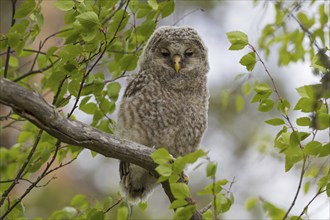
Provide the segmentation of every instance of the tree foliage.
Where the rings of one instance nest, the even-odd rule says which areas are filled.
[[[285,173],[295,167],[301,170],[300,177],[295,196],[290,207],[280,207],[268,201],[254,197],[247,201],[246,208],[250,210],[260,204],[270,219],[301,219],[304,215],[308,216],[308,207],[315,198],[325,193],[330,197],[330,170],[327,162],[330,152],[330,117],[329,113],[330,81],[329,38],[324,37],[329,35],[328,17],[327,12],[329,5],[323,2],[310,1],[310,6],[318,9],[316,13],[309,15],[299,10],[301,2],[295,1],[288,3],[284,1],[276,1],[273,5],[275,12],[274,22],[266,25],[263,29],[257,46],[251,44],[246,34],[239,31],[228,32],[227,37],[231,44],[228,50],[241,50],[246,47],[251,51],[244,55],[239,62],[250,72],[246,74],[254,74],[254,66],[259,62],[270,81],[270,85],[265,82],[252,81],[251,77],[247,77],[241,88],[243,95],[251,96],[251,103],[257,103],[259,112],[274,112],[271,114],[280,116],[264,121],[271,126],[280,126],[274,140],[274,146],[285,159]],[[265,60],[271,53],[275,46],[278,50],[278,66],[285,66],[300,61],[308,62],[312,72],[320,78],[320,83],[307,85],[295,89],[300,97],[297,101],[289,101],[286,97],[282,96],[274,79],[273,74],[266,64]],[[303,186],[305,194],[310,190],[312,184],[317,193],[299,214],[292,215],[291,211]],[[236,103],[237,110],[241,110],[244,100],[240,98]],[[265,59],[260,53],[264,52]]]
[[[0,36],[1,64],[0,75],[47,98],[56,110],[69,120],[75,120],[79,111],[91,116],[90,126],[108,133],[113,133],[114,122],[112,116],[118,105],[118,97],[122,87],[118,80],[135,70],[144,45],[157,26],[157,22],[173,13],[175,6],[174,1],[99,0],[95,1],[79,0],[75,1],[61,0],[54,1],[55,7],[64,13],[64,25],[60,30],[40,40],[40,33],[44,22],[41,6],[41,0],[26,0],[18,4],[17,0],[11,0],[12,6],[11,26],[7,33]],[[247,96],[256,105],[259,112],[270,112],[274,116],[264,122],[279,129],[274,139],[274,147],[284,159],[284,169],[286,173],[295,168],[301,171],[296,193],[290,206],[286,207],[265,200],[257,195],[246,202],[246,209],[252,210],[260,206],[269,219],[300,219],[308,215],[308,206],[322,194],[330,195],[330,183],[329,166],[326,162],[330,152],[329,136],[330,118],[329,111],[330,85],[329,38],[328,5],[324,2],[311,1],[307,3],[318,10],[313,14],[302,12],[299,1],[278,1],[271,3],[275,12],[274,20],[265,26],[259,39],[257,45],[253,45],[246,34],[240,31],[227,32],[227,37],[230,43],[229,50],[249,50],[239,61],[248,71],[235,101],[237,110],[242,111]],[[47,186],[54,178],[50,176],[54,171],[61,169],[75,161],[82,148],[63,143],[22,117],[23,113],[10,110],[7,115],[1,116],[1,120],[8,120],[10,124],[2,126],[1,130],[23,121],[16,143],[8,148],[0,147],[0,191],[2,195],[0,199],[0,217],[10,219],[25,218],[24,198],[32,191],[39,187]],[[155,170],[159,176],[158,181],[163,183],[164,189],[171,201],[170,208],[174,210],[173,219],[187,219],[191,218],[216,219],[231,208],[234,198],[231,188],[234,182],[216,178],[217,164],[209,159],[206,152],[199,150],[183,157],[173,158],[165,149],[161,148],[153,152],[151,157],[157,165]],[[93,204],[83,194],[77,194],[66,207],[49,214],[50,219],[106,219],[112,217],[119,219],[128,219],[130,210],[122,198],[108,197]],[[309,63],[312,72],[320,78],[320,83],[303,86],[295,89],[299,96],[299,100],[289,100],[281,94],[272,73],[265,61],[273,52],[278,53],[278,66],[285,66],[300,61]],[[198,195],[208,195],[210,202],[202,209],[194,201],[183,171],[188,164],[195,164],[201,161],[205,168],[205,176],[211,183],[198,191]],[[306,193],[312,190],[316,191],[315,195],[300,213],[291,212],[302,190]],[[270,82],[253,81],[250,76],[255,73],[256,65],[261,65]],[[27,183],[22,193],[13,193],[13,189],[21,182]],[[56,39],[60,42],[46,47],[51,39]],[[39,40],[38,48],[33,50],[31,45]],[[147,208],[147,203],[140,203],[139,207],[143,210]],[[314,161],[322,161],[321,166]]]

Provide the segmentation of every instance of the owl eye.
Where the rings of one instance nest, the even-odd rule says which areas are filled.
[[[184,53],[185,56],[187,57],[191,57],[194,53],[192,49],[187,49]]]
[[[162,47],[161,52],[162,56],[165,57],[169,57],[170,55],[170,53],[167,49],[163,48]]]

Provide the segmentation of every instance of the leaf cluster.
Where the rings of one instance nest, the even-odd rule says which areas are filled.
[[[169,208],[175,210],[174,219],[190,219],[197,210],[197,206],[191,198],[192,196],[188,185],[187,176],[183,173],[186,166],[190,164],[194,164],[197,160],[206,157],[207,153],[200,149],[192,153],[174,159],[165,148],[160,148],[151,155],[152,159],[159,165],[155,168],[159,175],[158,182],[162,182],[167,181],[169,184],[171,192],[174,198]],[[233,194],[228,191],[226,193],[223,187],[229,182],[225,179],[216,181],[216,176],[217,164],[213,162],[209,161],[206,167],[206,177],[213,181],[197,193],[199,195],[208,195],[212,198],[210,207],[203,213],[203,218],[207,219],[219,216],[219,214],[227,212],[231,207],[234,201]]]
[[[91,1],[77,0],[58,0],[53,2],[54,10],[62,11],[64,23],[60,30],[42,39],[40,33],[44,26],[42,0],[27,0],[19,4],[17,0],[12,0],[12,12],[11,25],[8,31],[0,36],[0,51],[3,59],[0,59],[0,75],[25,87],[31,88],[41,95],[51,99],[55,111],[59,111],[68,118],[75,120],[77,113],[83,113],[92,117],[90,125],[108,133],[112,133],[114,125],[112,115],[116,108],[121,86],[117,80],[126,76],[131,71],[135,70],[144,45],[155,29],[159,19],[163,19],[173,13],[175,5],[173,0],[160,2],[156,1],[104,0]],[[24,218],[25,212],[22,201],[33,189],[45,186],[52,181],[53,177],[47,179],[51,173],[73,162],[82,150],[80,147],[65,145],[12,112],[4,118],[9,122],[1,128],[1,132],[7,128],[14,127],[23,121],[23,126],[17,126],[20,132],[17,139],[17,143],[9,148],[0,147],[0,169],[1,173],[0,182],[0,192],[2,196],[0,203],[1,218]],[[80,195],[73,199],[70,205],[53,213],[49,218],[61,218],[70,219],[74,218],[101,219],[107,218],[104,209],[109,206],[109,201],[104,201],[104,208],[90,205],[85,198]],[[118,218],[123,218],[127,213],[127,206],[121,205],[118,208]],[[22,186],[23,193],[12,191],[15,186],[25,181],[26,186]],[[31,46],[40,40],[36,49]],[[50,44],[51,40],[55,40],[56,44]],[[97,154],[92,152],[93,157]]]
[[[311,12],[310,15],[298,10],[294,11],[295,7],[300,8],[302,3],[296,1],[290,2],[287,8],[284,1],[277,1],[273,4],[275,12],[274,23],[267,24],[264,28],[258,44],[259,49],[249,43],[248,36],[244,33],[237,31],[228,32],[227,37],[231,45],[228,50],[241,50],[248,46],[251,51],[242,57],[239,62],[249,71],[253,71],[256,63],[260,62],[271,82],[271,86],[263,82],[246,80],[241,87],[243,95],[247,96],[252,93],[251,103],[258,103],[258,112],[272,112],[281,116],[269,119],[265,121],[268,125],[281,127],[274,138],[274,146],[284,158],[285,173],[289,171],[294,167],[301,170],[300,177],[297,190],[291,206],[286,211],[267,201],[254,197],[247,201],[246,208],[250,210],[260,203],[264,211],[270,219],[286,219],[290,214],[292,208],[295,204],[302,185],[305,193],[309,192],[312,184],[317,193],[299,215],[290,216],[294,219],[300,219],[304,214],[308,215],[308,207],[315,198],[325,192],[330,197],[330,169],[326,161],[330,153],[330,143],[322,138],[322,134],[328,134],[330,126],[329,102],[330,98],[328,77],[330,73],[329,57],[324,53],[330,49],[325,45],[329,42],[325,37],[329,32],[329,27],[325,27],[329,17],[325,12],[325,4],[321,3],[317,5],[314,1],[310,2],[310,6],[318,9],[316,13]],[[295,89],[299,96],[298,100],[291,102],[281,95],[271,72],[266,65],[258,50],[265,52],[267,58],[271,51],[271,47],[275,44],[279,45],[278,64],[282,67],[298,61],[309,62],[312,72],[318,72],[321,78],[320,83],[307,85]],[[239,112],[243,109],[244,99],[239,94],[236,99],[236,107]],[[294,31],[287,27],[289,18],[292,18],[297,27]],[[324,161],[323,166],[308,166],[316,161]],[[309,61],[305,60],[308,55],[310,57]]]

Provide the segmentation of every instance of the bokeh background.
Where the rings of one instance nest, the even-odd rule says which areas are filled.
[[[177,1],[175,12],[169,17],[159,22],[158,26],[167,25],[188,25],[197,29],[209,49],[210,69],[208,80],[210,95],[209,120],[208,128],[202,143],[202,148],[209,152],[209,157],[218,163],[217,178],[222,179],[235,180],[231,190],[235,197],[235,202],[229,212],[223,215],[223,219],[261,219],[265,218],[260,210],[248,211],[244,208],[246,200],[252,197],[263,198],[281,207],[286,208],[290,206],[298,185],[300,170],[292,169],[287,174],[284,170],[284,159],[273,147],[272,141],[276,133],[272,127],[265,124],[264,120],[278,116],[275,112],[265,113],[257,112],[257,106],[249,103],[249,96],[242,111],[237,113],[235,105],[235,95],[239,91],[242,80],[234,80],[238,74],[248,74],[245,68],[238,63],[240,59],[249,50],[237,51],[228,51],[229,43],[226,37],[225,32],[237,30],[245,32],[249,37],[250,42],[255,45],[265,24],[274,20],[273,2],[269,1],[256,2],[251,0],[217,1],[184,1]],[[53,212],[66,206],[75,194],[86,194],[91,202],[109,195],[113,197],[115,201],[120,197],[118,193],[119,189],[118,161],[99,155],[93,158],[89,150],[84,150],[73,164],[55,173],[56,178],[46,187],[36,189],[24,200],[28,217],[42,217],[46,218]],[[277,48],[274,47],[266,63],[276,82],[282,95],[286,97],[292,103],[297,102],[298,96],[294,88],[319,81],[318,77],[313,75],[308,63],[299,62],[280,69],[277,63],[278,56]],[[148,202],[148,207],[146,211],[136,210],[136,217],[152,219],[168,219],[173,214],[168,208],[170,203],[159,186]],[[63,14],[55,8],[53,0],[46,0],[42,3],[45,20],[45,25],[40,37],[42,39],[59,30],[63,23]],[[197,196],[195,193],[210,182],[205,176],[205,165],[195,169],[194,164],[187,169],[187,173],[190,177],[190,185],[194,198],[201,207],[207,204],[210,198],[203,196]],[[310,219],[329,219],[329,201],[324,194],[309,207]],[[1,33],[7,33],[10,15],[10,0],[1,0]],[[301,193],[291,213],[299,214],[316,193],[316,189],[312,189],[307,195]],[[9,146],[15,143],[17,130],[10,130],[2,134],[1,146]],[[269,81],[261,66],[257,64],[252,77],[260,81]],[[224,108],[222,101],[222,97],[225,91],[230,93],[228,106]],[[90,122],[89,116],[77,111],[78,120]],[[303,4],[302,10],[308,13],[316,8],[309,8],[307,4]],[[125,88],[126,79],[120,81]],[[24,188],[17,187],[17,193]],[[112,114],[111,118],[116,119],[116,114]],[[57,44],[55,40],[48,44]]]

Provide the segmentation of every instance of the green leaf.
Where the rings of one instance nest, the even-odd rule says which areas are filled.
[[[153,159],[155,163],[160,164],[165,164],[172,160],[173,158],[165,148],[160,148],[156,150],[149,156]]]
[[[297,17],[299,20],[306,28],[310,28],[315,23],[315,19],[313,18],[309,19],[307,15],[305,13],[301,12],[299,12],[297,16]]]
[[[214,218],[213,211],[212,213],[211,209],[208,209],[207,211],[202,214],[202,219],[205,220],[210,220]]]
[[[300,139],[298,131],[293,131],[290,135],[290,145],[293,146],[298,146],[300,142]]]
[[[210,183],[210,184],[206,186],[196,194],[200,195],[207,195],[207,194],[211,195],[219,193],[222,189],[222,186],[227,184],[229,182],[225,179],[221,180],[220,180],[214,183]]]
[[[138,56],[134,54],[128,54],[130,55],[126,55],[119,61],[119,65],[120,65],[122,70],[126,71],[130,71],[134,70],[137,66],[138,60]]]
[[[310,155],[314,155],[314,156],[318,155],[321,151],[322,145],[320,142],[316,141],[310,141],[312,142],[307,143],[304,148],[304,150],[305,154]]]
[[[302,118],[297,118],[296,121],[297,125],[302,126],[310,126],[311,124],[311,119],[308,117],[300,117]]]
[[[266,120],[265,123],[276,126],[285,124],[284,120],[279,118],[274,118],[272,119]]]
[[[226,33],[227,37],[231,44],[229,50],[240,50],[244,48],[245,46],[249,44],[248,40],[248,36],[244,33],[239,31],[235,31],[231,32],[228,32]]]
[[[243,56],[239,62],[241,64],[246,67],[246,68],[248,71],[252,71],[253,70],[255,65],[257,61],[256,60],[256,56],[254,52],[251,52]]]
[[[98,110],[97,105],[94,103],[90,103],[92,102],[88,103],[84,105],[80,106],[80,110],[86,113],[87,114],[94,114],[94,112]]]
[[[330,115],[326,113],[317,112],[316,115],[315,119],[316,127],[318,130],[322,130],[326,129],[330,127]]]
[[[236,110],[237,112],[241,112],[244,106],[244,100],[242,96],[241,95],[237,95],[236,98]]]
[[[171,183],[170,186],[171,191],[173,195],[176,199],[182,199],[189,198],[190,196],[190,192],[188,186],[184,183]]]
[[[148,0],[148,4],[150,5],[153,10],[157,10],[158,8],[158,4],[157,0]]]
[[[216,214],[227,212],[230,208],[232,204],[232,201],[223,194],[219,194],[217,196],[216,194],[216,199],[215,203],[216,201],[215,205],[213,200],[212,202],[213,206],[217,207],[216,208]]]
[[[242,86],[242,90],[243,94],[247,96],[248,95],[251,93],[251,84],[248,82],[247,82]]]
[[[73,0],[72,1],[70,0],[57,0],[55,3],[55,7],[62,11],[67,11],[71,10],[74,6],[75,5]]]
[[[286,154],[285,161],[285,171],[288,172],[295,164],[303,159],[303,156],[302,149],[299,148],[301,147],[295,146],[291,146],[285,150],[284,153]]]
[[[107,101],[109,100],[103,97],[101,101],[99,102],[99,106],[102,111],[107,113],[110,108],[111,110],[112,105],[110,101]]]
[[[70,203],[70,205],[80,210],[84,210],[89,206],[86,196],[82,194],[77,194],[79,195],[75,195],[72,199]]]
[[[177,158],[174,162],[174,166],[175,165],[178,163],[191,164],[195,162],[200,158],[206,155],[206,151],[205,153],[202,149],[198,149],[198,150],[188,154],[182,157]]]
[[[98,16],[95,12],[91,11],[90,11],[83,13],[77,16],[76,17],[76,18],[83,27],[87,29],[93,29],[98,27],[100,23],[99,22]]]
[[[300,98],[294,108],[294,110],[301,110],[302,112],[306,112],[306,113],[315,111],[319,108],[319,104],[321,104],[317,102],[319,101],[309,98],[304,97]]]
[[[310,181],[309,181],[305,183],[304,186],[304,192],[305,194],[308,193],[309,189],[310,189],[311,183]]]
[[[80,83],[79,80],[72,80],[68,85],[68,89],[71,95],[75,96],[76,97],[78,96],[78,92],[80,87]]]
[[[120,31],[124,29],[125,28],[127,23],[130,16],[125,10],[121,9],[116,12],[111,21],[110,26],[108,29],[108,32],[111,34],[115,34],[116,31]]]
[[[319,188],[323,188],[324,187],[328,185],[326,184],[328,184],[330,179],[328,178],[330,178],[327,174],[326,176],[324,176],[319,180],[317,184]]]
[[[16,57],[12,56],[10,56],[9,61],[9,65],[12,67],[18,67],[19,63],[18,59]]]
[[[277,105],[277,109],[283,113],[284,115],[288,115],[287,114],[291,106],[291,104],[285,99],[281,98],[280,100],[279,98]]]
[[[148,208],[148,203],[146,202],[140,202],[138,205],[139,208],[144,211],[145,210]]]
[[[285,211],[268,202],[264,202],[263,206],[264,210],[268,213],[268,216],[272,219],[282,219],[285,214]]]
[[[263,83],[257,83],[254,88],[254,91],[259,94],[263,95],[268,93],[271,92],[271,89],[267,84]]]
[[[174,215],[173,219],[183,220],[186,219],[190,219],[191,217],[194,213],[196,209],[195,206],[191,205],[189,205],[185,207],[181,207],[176,210]]]
[[[172,209],[176,209],[180,207],[182,207],[188,204],[188,202],[184,199],[177,199],[179,200],[174,200],[171,204],[169,208]]]
[[[258,110],[261,112],[266,112],[271,111],[274,105],[274,101],[269,99],[265,99],[267,100],[263,100],[259,103]]]
[[[326,73],[327,71],[327,67],[322,60],[321,56],[318,54],[316,54],[313,58],[310,66],[322,72],[322,73]],[[327,54],[325,52],[323,56],[327,57],[324,59],[328,59],[329,61],[329,56],[325,55]]]
[[[102,210],[98,210],[94,208],[90,210],[87,215],[87,219],[90,220],[101,220],[105,219],[105,214]],[[117,211],[118,213],[118,210]]]
[[[128,212],[129,214],[128,209],[126,206],[122,205],[117,208],[117,212],[116,219],[121,219],[125,220],[123,219],[128,219]]]
[[[156,27],[156,23],[152,20],[147,20],[145,21],[141,24],[141,25],[136,28],[136,33],[141,36],[144,36],[140,39],[142,40],[140,41],[148,39],[154,31]]]
[[[61,210],[66,214],[64,215],[68,218],[71,218],[75,216],[78,212],[75,208],[67,206],[68,207],[65,207]]]
[[[119,83],[115,82],[111,83],[107,86],[107,93],[110,98],[114,101],[116,101],[118,98],[119,92],[121,88],[121,85]]]
[[[24,216],[25,208],[22,202],[19,202],[17,206],[12,210],[9,213],[7,217],[7,219],[19,219],[19,217]],[[13,203],[17,202],[17,199],[15,199],[10,202],[14,202]]]
[[[172,166],[169,164],[160,164],[162,165],[158,165],[155,170],[162,176],[165,177],[169,177],[172,173]]]
[[[296,90],[299,94],[300,96],[308,98],[314,99],[315,97],[314,85],[307,85],[305,86],[301,86],[303,87],[296,88]]]
[[[71,60],[75,58],[80,55],[81,55],[82,51],[82,47],[79,45],[66,45],[62,48],[63,49],[59,51],[58,55],[65,60]]]
[[[14,18],[16,18],[14,19],[22,18],[28,15],[35,9],[36,5],[35,0],[26,0],[22,2],[22,3],[16,11],[15,14]]]
[[[140,5],[140,7],[136,15],[136,19],[137,17],[138,19],[146,17],[150,12],[151,14],[152,9],[149,5],[143,4],[144,5]]]
[[[328,144],[324,144],[320,152],[319,157],[329,156],[330,154],[330,143],[326,143]]]
[[[216,173],[217,168],[217,164],[215,162],[212,162],[208,163],[206,170],[207,176],[208,177],[214,177]]]
[[[165,1],[160,3],[159,5],[161,12],[162,18],[164,18],[170,15],[174,12],[175,7],[175,3],[174,0],[169,0],[171,1]]]
[[[326,192],[328,197],[330,197],[330,183],[328,183],[326,187]]]
[[[23,143],[33,139],[34,136],[32,132],[28,131],[21,131],[18,136],[17,142],[19,143]]]
[[[251,197],[253,198],[249,198],[246,202],[245,205],[245,209],[249,211],[250,210],[252,209],[258,204],[259,200],[259,199],[255,197]]]
[[[8,38],[8,42],[11,47],[15,48],[19,43],[21,40],[21,34],[17,32],[9,32],[7,35]]]

